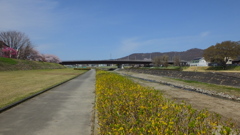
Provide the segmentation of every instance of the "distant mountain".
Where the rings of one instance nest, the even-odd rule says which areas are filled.
[[[162,53],[160,52],[144,53],[135,53],[128,56],[123,57],[118,59],[119,60],[150,60],[157,56],[159,56],[168,55],[169,57],[169,61],[171,61],[172,60],[174,56],[179,56],[181,60],[188,61],[190,61],[195,58],[199,57],[203,57],[203,52],[204,50],[202,49],[194,48],[186,51],[180,52],[166,52]]]

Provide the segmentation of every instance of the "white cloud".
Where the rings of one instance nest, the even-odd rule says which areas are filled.
[[[202,37],[206,37],[211,33],[208,31],[204,32],[203,32],[199,35]]]
[[[59,21],[61,17],[61,14],[56,12],[57,8],[59,4],[57,1],[53,0],[0,0],[0,31],[4,31],[13,30],[19,31],[25,33],[26,35],[30,35],[29,37],[33,43],[33,44],[37,43],[36,45],[36,49],[41,52],[47,50],[51,50],[53,46],[48,43],[44,43],[45,39],[49,38],[48,35],[49,33],[54,32],[55,29],[58,28]]]
[[[122,41],[121,42],[121,46],[120,51],[126,52],[130,52],[141,46],[141,45],[142,44],[137,42],[138,38],[128,38],[130,39],[125,39]]]
[[[206,31],[208,32],[203,32],[198,35],[187,36],[175,37],[171,37],[154,39],[150,39],[144,40],[140,38],[135,38],[137,37],[125,39],[121,41],[119,49],[116,50],[116,53],[120,56],[128,55],[132,53],[143,53],[147,51],[148,52],[159,52],[174,51],[178,50],[182,51],[196,47],[201,47],[197,45],[202,44],[203,38],[209,36],[210,32]]]
[[[131,38],[125,39],[121,41],[120,49],[117,49],[123,52],[132,52],[138,50],[138,49],[149,45],[153,45],[159,43],[159,39],[155,39],[143,40],[142,39],[137,37],[135,37]]]
[[[41,44],[34,47],[38,50],[38,51],[43,52],[47,50],[52,50],[50,49],[54,46],[51,44]]]
[[[32,29],[48,27],[53,24],[54,19],[54,15],[52,11],[58,4],[59,3],[49,0],[1,0],[0,3],[0,15],[1,19],[0,24],[0,30],[15,30]]]
[[[149,45],[149,47],[153,47],[158,46],[160,50],[162,48],[166,48],[173,47],[175,45],[179,44],[183,42],[188,42],[192,40],[192,37],[188,36],[184,37],[173,37],[165,38],[153,39],[143,40],[139,38],[132,38],[126,39],[122,41],[121,42],[120,49],[117,49],[120,51],[126,53],[128,53],[140,50],[147,49]]]

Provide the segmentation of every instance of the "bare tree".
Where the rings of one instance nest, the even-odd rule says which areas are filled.
[[[153,64],[157,67],[158,67],[162,65],[162,57],[161,56],[157,56],[153,58]]]
[[[33,47],[29,45],[28,45],[26,46],[25,46],[19,49],[18,51],[19,53],[18,58],[20,59],[27,60],[31,60],[31,56],[33,52],[34,54],[33,49]]]
[[[162,57],[163,65],[164,67],[168,67],[168,63],[169,57],[168,55],[163,55]]]
[[[174,59],[173,63],[174,61],[174,66],[180,66],[180,57],[178,56],[174,56],[173,61]]]
[[[30,52],[33,47],[33,46],[29,38],[24,33],[16,31],[3,31],[5,32],[0,32],[0,40],[7,44],[10,47],[18,51],[18,58],[23,59],[27,59],[27,56]]]

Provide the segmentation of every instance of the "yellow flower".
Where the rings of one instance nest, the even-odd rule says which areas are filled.
[[[167,125],[168,124],[164,121],[160,121],[163,125]]]
[[[124,129],[125,128],[121,127],[117,130],[120,131]]]
[[[201,134],[206,134],[206,131],[201,131]]]
[[[196,119],[198,120],[202,118],[198,116]]]
[[[164,110],[168,108],[169,107],[166,105],[161,108]]]
[[[143,87],[139,85],[130,80],[119,75],[103,71],[98,71],[96,79],[96,108],[98,113],[99,127],[100,134],[132,134],[136,135],[143,134],[181,134],[186,135],[187,131],[176,132],[173,130],[183,128],[181,129],[191,128],[190,130],[195,133],[200,134],[209,134],[209,131],[215,131],[217,127],[218,119],[214,120],[219,116],[213,117],[206,110],[201,111],[197,111],[190,106],[185,104],[186,103],[176,104],[166,99],[159,92],[151,88]],[[229,132],[227,127],[223,124],[223,128],[219,128],[222,134],[226,134]],[[196,126],[201,125],[200,128]],[[191,123],[187,123],[188,120]],[[207,129],[210,127],[212,129]]]

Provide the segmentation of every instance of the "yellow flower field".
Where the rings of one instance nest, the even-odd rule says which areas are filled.
[[[235,129],[233,124],[228,121],[222,121],[219,115],[210,113],[206,110],[197,111],[190,106],[184,103],[180,104],[177,104],[167,99],[162,96],[161,92],[148,87],[144,87],[126,78],[116,74],[104,71],[98,71],[97,74],[96,88],[97,100],[96,104],[98,113],[99,133],[103,135],[109,134],[118,135],[145,135],[149,134],[158,135],[166,134],[173,135],[171,134],[181,135],[216,134],[214,133],[223,134],[227,134],[231,133],[235,134],[239,134],[240,132]]]

